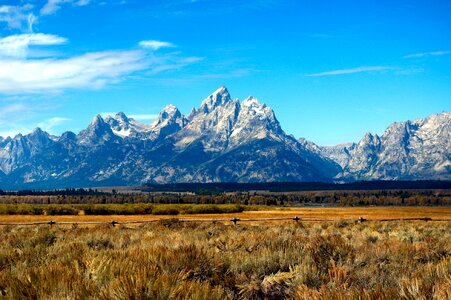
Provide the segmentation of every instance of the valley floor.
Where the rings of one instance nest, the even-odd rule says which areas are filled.
[[[227,221],[233,218],[246,219],[275,218],[294,218],[296,217],[308,219],[326,219],[331,220],[354,219],[364,218],[369,220],[418,218],[445,219],[451,221],[451,207],[447,206],[443,207],[397,207],[389,206],[387,207],[311,207],[305,208],[285,207],[281,208],[261,207],[256,207],[257,211],[246,211],[234,213],[208,214],[183,214],[174,216],[160,215],[54,215],[50,216],[46,215],[0,215],[0,223],[5,222],[42,222],[46,221],[69,222],[108,222],[114,220],[120,222],[146,220],[155,220],[172,218],[176,218],[186,220],[223,220]]]

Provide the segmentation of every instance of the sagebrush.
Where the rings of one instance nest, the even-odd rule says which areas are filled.
[[[93,228],[45,226],[37,227],[3,226],[0,230],[0,298],[9,299],[380,299],[451,299],[451,224],[447,222],[369,222],[360,224],[351,222],[309,223],[285,223],[233,225],[218,223],[183,223],[174,218],[153,224],[130,228],[122,226],[110,227],[105,225]]]

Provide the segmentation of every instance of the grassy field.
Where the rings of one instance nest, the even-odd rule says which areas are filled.
[[[154,223],[132,227],[103,225],[90,228],[63,226],[0,226],[0,299],[284,299],[451,299],[451,222],[400,221],[359,223],[342,221],[326,222],[288,222],[228,225],[221,223],[182,223],[174,219],[165,219]],[[319,216],[361,216],[404,216],[421,213],[422,209],[407,212],[399,208],[373,209],[366,210],[314,209],[270,212],[243,212],[247,216],[302,214],[311,215],[313,210]],[[449,215],[449,210],[441,213],[431,208],[422,212],[430,216]],[[65,218],[83,218],[95,216],[61,216]],[[120,216],[128,219],[136,216]],[[38,218],[44,216],[24,216]]]
[[[254,206],[220,205],[152,205],[155,211],[159,212],[164,211],[177,211],[179,215],[171,214],[167,215],[161,214],[138,214],[134,215],[126,214],[116,215],[114,212],[115,208],[109,208],[114,214],[91,215],[84,214],[77,210],[77,214],[61,215],[50,215],[40,214],[36,215],[28,214],[24,215],[16,214],[0,214],[0,222],[28,222],[49,221],[82,222],[97,221],[107,222],[112,220],[121,221],[130,221],[160,219],[172,218],[187,219],[230,219],[236,217],[242,219],[269,218],[293,218],[297,216],[301,218],[317,218],[337,220],[350,218],[357,219],[361,217],[370,220],[412,218],[451,219],[451,207],[324,207],[304,208],[282,207]],[[127,205],[111,205],[113,207],[118,206],[120,207],[135,206],[126,204]],[[191,208],[198,206],[197,211]],[[69,206],[63,205],[60,207],[73,207]],[[110,205],[100,205],[102,207]],[[195,213],[199,211],[203,213]],[[0,210],[2,206],[0,203]],[[217,207],[213,209],[210,207]]]

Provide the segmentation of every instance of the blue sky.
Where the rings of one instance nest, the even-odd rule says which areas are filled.
[[[358,140],[368,131],[381,134],[391,122],[423,117],[451,109],[451,1],[345,1],[231,0],[169,0],[165,1],[119,0],[26,0],[0,2],[0,136],[30,132],[36,125],[56,135],[68,129],[77,132],[86,127],[95,114],[122,111],[148,123],[167,104],[174,104],[186,115],[221,84],[227,86],[232,96],[241,100],[250,95],[271,106],[285,131],[297,137],[304,137],[320,145],[329,145]]]

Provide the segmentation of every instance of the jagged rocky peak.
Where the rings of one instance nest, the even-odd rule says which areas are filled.
[[[105,122],[101,115],[97,114],[93,119],[87,129],[82,130],[77,137],[79,143],[84,145],[97,144],[102,144],[107,141],[111,139],[114,135],[110,126],[110,125]]]
[[[130,120],[126,115],[126,114],[122,112],[118,112],[114,117],[110,115],[107,115],[104,120],[104,122],[112,126],[127,126],[130,121]]]
[[[103,118],[102,118],[100,114],[96,114],[98,115],[95,115],[91,122],[89,126],[92,127],[98,126],[99,125],[105,123]]]
[[[185,117],[183,116],[179,110],[175,105],[169,104],[161,110],[157,118],[152,122],[150,126],[153,128],[156,127],[163,125],[167,125],[169,123],[176,123],[183,127],[185,125],[186,121]]]
[[[42,128],[36,127],[30,134],[26,135],[27,139],[35,143],[47,143],[49,140],[50,142],[50,135],[46,132],[41,129]]]
[[[263,118],[264,117],[272,119],[275,119],[275,115],[272,109],[265,104],[260,102],[259,101],[258,99],[252,96],[250,96],[244,100],[241,104],[242,109],[244,108],[253,113],[253,114]]]
[[[372,133],[368,132],[367,132],[359,143],[359,146],[364,145],[375,145],[379,143],[380,142],[380,138],[377,134],[373,135]]]
[[[256,98],[252,96],[248,96],[241,104],[239,119],[239,123],[248,123],[253,126],[262,125],[268,130],[275,132],[278,132],[282,130],[273,110],[268,106],[266,104],[262,103]]]
[[[202,102],[200,108],[196,111],[199,112],[208,113],[214,110],[215,108],[228,102],[231,100],[230,94],[225,86],[221,86],[209,96],[205,99]]]
[[[116,114],[116,119],[119,121],[128,122],[129,120],[129,119],[125,114],[124,112],[120,112]]]
[[[384,136],[391,136],[398,137],[404,135],[409,134],[410,130],[410,125],[411,125],[410,121],[404,121],[400,122],[395,122],[390,125],[385,131],[383,135]]]
[[[170,104],[163,108],[156,119],[149,125],[150,129],[150,139],[164,138],[166,136],[176,132],[182,129],[188,122],[186,118],[179,110],[176,106]]]
[[[188,118],[189,121],[188,126],[188,132],[184,132],[185,136],[189,135],[191,140],[196,136],[203,135],[209,132],[213,132],[218,135],[214,137],[222,140],[226,139],[236,121],[239,112],[240,106],[238,99],[232,100],[228,91],[224,86],[222,86],[209,96],[203,100],[199,108],[192,111]]]
[[[263,139],[267,138],[279,140],[284,140],[288,141],[289,139],[283,131],[272,109],[264,104],[254,97],[250,96],[241,103],[236,123],[230,136],[229,146],[235,146],[247,140]],[[296,143],[294,138],[293,141]]]
[[[39,137],[48,136],[48,133],[44,131],[39,127],[36,127],[31,133],[26,136],[33,137]]]
[[[100,114],[97,114],[93,119],[88,127],[87,131],[94,131],[98,133],[102,133],[106,131],[107,132],[111,131],[111,129],[110,127],[101,116]]]
[[[164,120],[181,117],[181,114],[177,107],[174,105],[170,104],[165,107],[162,110],[156,120],[153,121],[156,122],[160,122]]]

